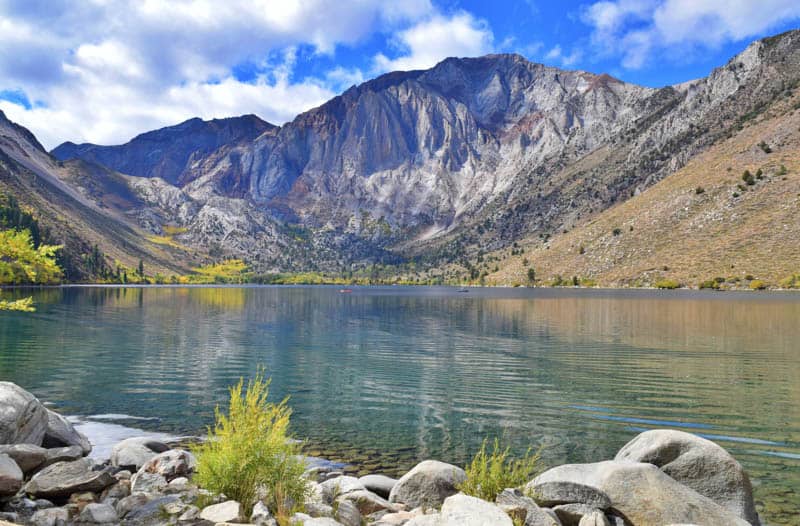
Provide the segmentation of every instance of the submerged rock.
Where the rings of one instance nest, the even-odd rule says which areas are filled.
[[[389,501],[394,503],[399,502],[412,507],[424,506],[431,507],[439,507],[445,499],[457,493],[457,486],[466,480],[466,475],[463,469],[443,462],[432,460],[427,460],[420,463],[398,480],[391,491]]]
[[[675,430],[652,430],[640,434],[623,447],[614,459],[649,463],[658,467],[673,479],[703,495],[755,526],[759,524],[752,493],[752,487],[748,476],[740,464],[723,448],[711,441],[689,433]]]

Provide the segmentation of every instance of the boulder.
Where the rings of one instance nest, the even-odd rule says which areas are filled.
[[[445,499],[441,509],[441,526],[513,526],[511,518],[501,509],[496,505],[486,501],[460,493]]]
[[[134,494],[138,493],[153,494],[161,493],[167,488],[168,484],[167,480],[162,475],[143,471],[139,471],[131,478],[131,493]]]
[[[124,440],[114,445],[112,449],[110,461],[113,466],[128,469],[134,472],[139,470],[142,466],[154,457],[159,454],[170,450],[169,446],[159,441],[146,437],[132,437]]]
[[[384,498],[388,498],[394,486],[398,480],[384,475],[374,474],[370,475],[362,476],[358,480],[366,489]]]
[[[604,514],[600,512],[595,512],[583,516],[580,520],[578,526],[611,526],[610,522]]]
[[[130,495],[119,500],[115,505],[115,509],[120,517],[127,517],[127,514],[134,510],[143,507],[153,499],[150,495],[142,493],[139,493]]]
[[[12,445],[0,445],[0,454],[5,454],[14,460],[22,471],[26,474],[35,470],[44,464],[47,459],[47,450],[41,447],[31,444],[14,444]]]
[[[580,522],[586,517],[593,517],[596,513],[601,512],[592,506],[580,503],[571,503],[555,506],[553,509],[556,515],[561,522],[563,526],[579,526]]]
[[[146,500],[142,505],[135,505],[135,501],[129,499],[138,495],[133,495],[124,499],[117,504],[117,510],[123,502],[128,501],[127,506],[134,505],[124,516],[126,523],[145,523],[159,518],[159,524],[162,523],[163,516],[166,508],[180,500],[178,496],[167,496]]]
[[[234,522],[239,522],[242,512],[240,503],[235,501],[230,500],[225,502],[208,506],[201,511],[200,515],[200,519],[215,523]]]
[[[66,447],[61,447],[46,449],[46,458],[44,466],[48,466],[58,462],[73,461],[84,457],[83,450],[80,446],[68,446]]]
[[[340,500],[335,512],[335,517],[338,522],[345,526],[362,526],[362,516],[358,508],[351,501],[345,500]]]
[[[326,503],[331,504],[339,496],[354,491],[365,491],[366,489],[357,478],[350,476],[339,476],[334,478],[328,479],[323,482],[319,483],[318,487],[321,492],[323,498]]]
[[[686,432],[674,430],[652,430],[640,434],[623,447],[614,459],[649,463],[658,467],[673,479],[703,495],[754,525],[758,525],[759,521],[753,499],[751,483],[748,476],[740,464],[723,448],[711,441]]]
[[[611,502],[608,496],[604,493],[596,488],[582,484],[579,484],[568,481],[549,481],[536,484],[531,483],[526,486],[527,493],[531,495],[538,505],[545,507],[551,507],[562,504],[579,503],[588,505],[598,509],[604,510],[611,506]]]
[[[94,470],[94,462],[89,459],[83,458],[78,460],[69,462],[61,462],[51,465],[34,475],[25,487],[26,493],[40,498],[60,498],[67,497],[74,493],[85,492],[100,492],[117,481],[105,470]]]
[[[87,437],[76,430],[72,424],[64,417],[50,410],[47,410],[48,421],[47,426],[42,442],[42,446],[46,448],[54,448],[76,446],[81,448],[83,455],[88,455],[91,451],[92,447]]]
[[[100,503],[92,503],[85,506],[79,515],[79,519],[81,522],[101,524],[107,524],[120,522],[114,507],[108,504]]]
[[[593,487],[605,493],[610,499],[612,508],[634,525],[695,523],[707,526],[749,526],[747,522],[723,508],[710,499],[679,483],[651,464],[622,461],[607,461],[591,464],[567,464],[549,470],[535,478],[529,485],[535,486],[547,482],[569,482]]]
[[[159,454],[144,463],[137,474],[146,473],[158,474],[165,478],[167,482],[179,477],[186,477],[190,475],[195,471],[197,463],[194,455],[187,451],[176,449],[172,449]]]
[[[496,503],[503,509],[507,507],[521,508],[525,510],[524,526],[561,526],[560,521],[550,515],[537,505],[536,501],[524,495],[519,489],[508,488],[499,493],[496,499]]]
[[[457,493],[457,486],[466,480],[466,474],[461,468],[435,460],[427,460],[420,463],[398,480],[392,489],[389,498],[389,502],[398,502],[406,504],[411,507],[425,506],[430,507],[439,507],[445,499]]]
[[[13,444],[26,443],[40,446],[48,426],[48,418],[47,409],[41,404],[37,398],[17,385],[10,382],[0,382],[0,444]]]
[[[373,513],[386,510],[391,511],[398,511],[398,507],[385,499],[367,490],[358,490],[346,493],[339,498],[339,503],[345,500],[354,504],[361,514],[365,515],[369,515]]]
[[[69,520],[69,513],[67,509],[63,508],[49,508],[36,511],[31,518],[30,522],[32,526],[66,526]]]
[[[0,497],[15,495],[23,485],[24,477],[23,472],[14,460],[6,454],[0,454]]]
[[[437,514],[421,515],[417,516],[406,522],[403,526],[442,526],[441,517],[440,513],[435,513]]]

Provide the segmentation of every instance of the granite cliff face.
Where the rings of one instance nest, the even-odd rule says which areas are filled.
[[[455,260],[478,249],[498,249],[528,235],[551,236],[569,230],[611,206],[649,188],[715,142],[738,131],[749,116],[762,110],[800,76],[800,31],[795,31],[754,43],[707,78],[660,89],[645,88],[587,72],[560,70],[529,62],[519,55],[493,55],[471,59],[447,59],[430,70],[390,73],[356,87],[278,128],[251,116],[207,122],[194,119],[173,127],[146,133],[121,146],[61,145],[51,153],[61,160],[80,158],[132,176],[131,187],[148,205],[125,212],[139,217],[139,224],[154,232],[167,223],[187,228],[180,241],[196,248],[218,244],[234,253],[253,256],[257,251],[265,268],[289,268],[309,259],[286,258],[284,247],[299,247],[292,229],[302,228],[304,249],[312,261],[323,245],[336,266],[389,251],[403,257],[422,255],[436,263]],[[360,246],[358,259],[348,254],[355,242]]]

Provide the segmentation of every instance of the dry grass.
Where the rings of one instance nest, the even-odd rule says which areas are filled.
[[[687,286],[697,286],[700,282],[717,277],[742,279],[749,275],[773,287],[800,269],[800,110],[792,110],[800,96],[775,105],[761,118],[735,135],[694,158],[683,168],[641,194],[603,213],[565,234],[558,235],[545,244],[537,239],[527,240],[525,256],[514,256],[502,262],[500,270],[486,277],[489,284],[527,284],[527,267],[523,265],[523,257],[536,268],[538,280],[549,282],[556,275],[590,278],[605,286],[653,286],[658,280],[671,279]],[[764,174],[751,187],[741,179],[745,169],[756,175],[760,168]],[[763,140],[770,145],[773,153],[766,154],[759,145]],[[745,288],[748,280],[738,282]]]

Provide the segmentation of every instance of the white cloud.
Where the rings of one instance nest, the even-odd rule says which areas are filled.
[[[381,53],[375,56],[375,68],[377,72],[397,70],[410,70],[430,68],[445,58],[484,55],[493,49],[493,34],[486,22],[462,11],[448,17],[438,14],[424,20],[409,28],[399,32],[396,36],[396,44],[402,53],[399,57],[392,59]]]
[[[682,45],[682,53],[686,53],[686,45],[702,48],[714,48],[729,42],[751,38],[764,33],[780,24],[800,17],[800,3],[795,0],[762,0],[758,2],[750,0],[604,0],[590,5],[583,10],[582,19],[593,28],[592,39],[598,52],[607,56],[620,55],[624,68],[635,69],[643,67],[658,51],[667,52]]]
[[[560,45],[557,45],[548,51],[544,59],[553,62],[558,62],[561,66],[568,67],[574,66],[582,57],[582,51],[578,48],[574,48],[569,54],[565,54]]]
[[[119,143],[143,131],[176,123],[195,116],[206,118],[252,113],[279,124],[331,97],[341,85],[363,79],[359,70],[334,70],[317,78],[294,79],[294,54],[280,55],[299,46],[318,54],[332,54],[338,45],[354,45],[376,32],[390,33],[436,15],[430,0],[343,0],[336,2],[325,0],[188,0],[131,2],[123,0],[50,1],[0,0],[0,90],[22,90],[35,105],[29,109],[5,100],[0,105],[10,118],[31,129],[48,148],[64,140]],[[234,77],[232,68],[242,64],[255,64],[253,78],[244,83]]]

